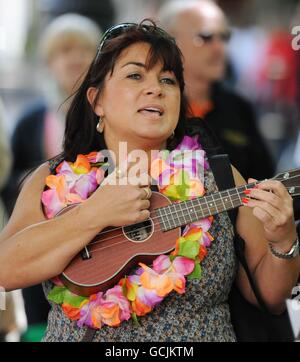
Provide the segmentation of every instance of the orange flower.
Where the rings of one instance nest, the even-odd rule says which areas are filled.
[[[100,307],[100,311],[102,319],[102,321],[106,324],[110,326],[118,326],[121,322],[120,317],[119,319],[120,312],[120,308],[118,304],[109,303],[110,305],[105,307],[103,306]]]
[[[92,324],[94,328],[100,329],[102,325],[101,310],[99,306],[98,306],[91,308],[91,314],[90,316]]]
[[[70,319],[74,321],[79,319],[80,317],[80,308],[73,307],[70,305],[66,303],[63,303],[62,306],[62,308],[66,316]]]
[[[137,299],[131,303],[134,314],[135,312],[137,316],[143,316],[151,312],[152,308],[149,306],[144,304],[138,299]]]
[[[185,293],[185,278],[182,276],[178,276],[174,281],[174,287],[173,287],[175,291],[179,294],[181,294]]]
[[[198,255],[200,262],[206,257],[208,253],[207,249],[204,245],[200,245],[199,253]]]
[[[77,174],[85,174],[89,172],[91,168],[90,164],[87,158],[83,155],[79,154],[76,159],[75,163],[71,163],[70,166],[76,175]]]
[[[142,286],[147,289],[154,289],[158,296],[160,297],[164,297],[168,294],[173,290],[173,284],[171,279],[166,275],[161,275],[155,272],[144,264],[140,263],[140,266],[145,270],[140,277],[140,281]]]
[[[96,163],[100,161],[102,155],[101,152],[99,152],[93,151],[86,155],[85,156],[90,163]]]
[[[66,181],[64,176],[52,175],[50,175],[46,177],[46,185],[51,189],[55,189],[60,200],[61,201],[63,201],[67,192],[68,192],[67,187]]]

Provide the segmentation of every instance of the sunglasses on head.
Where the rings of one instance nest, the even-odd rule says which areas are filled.
[[[175,40],[166,32],[162,29],[154,25],[148,24],[126,23],[122,23],[113,26],[106,30],[101,39],[100,42],[97,52],[95,60],[98,58],[105,43],[109,40],[117,37],[123,33],[127,30],[131,28],[135,28],[140,29],[144,31],[167,39],[170,40],[175,43]]]
[[[195,37],[195,40],[202,44],[204,43],[207,44],[212,42],[216,39],[218,39],[222,41],[223,43],[227,43],[230,39],[231,35],[231,33],[228,29],[228,31],[218,32],[207,32],[209,31],[198,32]]]

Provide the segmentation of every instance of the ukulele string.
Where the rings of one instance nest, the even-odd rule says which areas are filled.
[[[128,240],[123,240],[125,241],[122,241],[114,243],[110,243],[110,245],[98,248],[91,251],[91,253],[95,253],[94,252],[103,250],[110,247],[115,247],[113,246],[118,245],[121,243],[128,242]],[[88,244],[86,247],[87,248],[91,245],[93,245],[104,242],[104,241],[111,240],[122,235],[123,235],[123,233],[119,233],[121,234],[118,234],[109,238],[108,238],[94,242]],[[155,233],[161,231],[159,230],[155,230],[152,232],[152,236]],[[134,230],[135,231],[140,230],[145,228],[145,226],[142,227]],[[160,223],[155,224],[154,222],[153,225],[154,226],[158,226],[159,224]],[[300,187],[294,187],[296,188],[300,188]],[[189,224],[188,222],[187,224]]]
[[[125,227],[129,227],[131,226],[140,224],[144,222],[147,222],[149,219],[145,220],[135,224],[127,225],[123,227],[119,227],[102,232],[96,235],[96,237],[101,235],[105,233],[109,233],[109,232],[123,229]],[[87,245],[91,245],[99,243],[105,241],[110,240],[116,237],[123,235],[123,232],[108,238],[93,242],[92,242]],[[178,211],[174,211],[174,212],[167,213],[163,215],[162,216],[167,216],[175,214],[179,217],[176,218],[178,218],[184,216],[178,216]],[[157,222],[154,222],[148,225],[151,226],[159,226],[161,222],[155,223]],[[147,226],[143,226],[138,228],[134,229],[134,231],[141,230],[145,228],[147,228]],[[205,208],[205,206],[200,209],[206,212],[211,209],[209,207]],[[234,202],[240,200],[240,197],[236,197],[238,198],[234,198],[230,199]],[[190,207],[185,209],[181,209],[180,212],[186,211],[190,211]],[[161,219],[161,216],[151,218],[150,219],[150,220]],[[199,216],[199,220],[203,218],[205,217],[203,216],[204,217]],[[200,206],[195,206],[195,208],[199,207]],[[217,207],[215,207],[215,208],[217,212]],[[193,221],[189,222],[192,223],[192,222]]]
[[[218,213],[218,206],[225,206],[222,196],[222,193],[232,190],[237,190],[236,188],[234,189],[225,190],[220,192],[219,193],[221,197],[217,199],[213,200],[215,204],[216,210]],[[202,210],[206,212],[210,209],[207,203],[207,207],[206,208],[204,203],[202,206],[198,205],[194,206],[189,206],[183,209],[179,210],[179,212],[189,211],[191,207],[196,208],[200,206],[200,210],[194,210],[195,212],[198,211]],[[150,213],[150,216],[151,220],[161,219],[162,217],[177,214],[178,217],[178,212],[176,211],[170,212],[160,216],[156,216],[151,218],[151,214],[152,214],[152,216],[156,209]],[[118,230],[122,230],[124,228],[122,227],[116,227],[101,232],[95,235],[95,237]],[[233,197],[230,199],[232,203],[240,200],[241,199],[240,195],[244,192],[238,193],[232,196],[238,196],[237,198]],[[181,203],[174,203],[163,207],[162,208],[174,205],[178,205]],[[97,243],[99,241],[95,241],[88,244],[91,245]],[[143,226],[140,228],[135,229],[136,231],[144,228],[146,226]],[[153,223],[153,226],[157,226],[161,223]],[[132,224],[131,225],[127,225],[124,227],[129,227],[135,225],[136,224]],[[117,237],[123,234],[123,231],[122,233],[121,233],[113,237]],[[135,223],[138,224],[144,222],[145,222],[149,219],[145,219],[147,220],[137,223]],[[111,237],[108,239],[104,239],[101,241],[103,241],[111,239]],[[250,184],[246,185],[241,186],[250,186],[253,184]],[[217,205],[216,202],[218,202],[221,201],[221,203]],[[209,194],[211,195],[207,195],[207,198],[208,197],[214,194]],[[189,200],[186,202],[195,200],[195,199],[191,200]],[[295,189],[299,188],[296,185]],[[296,196],[295,192],[293,196]],[[202,200],[204,199],[200,198],[198,199]],[[199,219],[201,219],[201,216],[199,216]],[[225,196],[228,197],[228,195]],[[234,206],[233,203],[232,206]]]
[[[220,198],[213,200],[214,202],[219,201],[223,202],[222,194],[234,190],[238,192],[238,196],[243,193],[243,189],[240,193],[238,188],[246,187],[246,189],[252,188],[253,185],[260,183],[264,181],[260,181],[252,183],[243,185],[242,185],[238,187],[225,190],[219,192]],[[116,227],[101,232],[95,235],[97,236],[117,230],[120,230],[124,227]],[[168,213],[162,216],[167,216],[177,213],[176,211]],[[174,205],[181,204],[179,203],[172,203],[163,207],[162,208]],[[283,176],[282,178],[278,178],[275,180],[281,181],[281,182],[286,180]],[[294,175],[296,176],[290,176],[288,180],[299,177],[299,175]],[[161,218],[161,216],[156,216],[152,218],[152,220]],[[203,196],[205,197],[209,197],[215,194],[213,193],[211,194]],[[185,209],[179,211],[188,211],[188,207]],[[227,194],[226,197],[231,196],[233,196]],[[186,200],[188,201],[192,201],[196,199],[191,199],[193,200]],[[300,171],[297,169],[295,169],[296,172]],[[294,186],[295,190],[298,186]],[[203,200],[203,197],[198,199]],[[236,200],[232,198],[231,200],[236,201]],[[294,171],[295,170],[291,170],[290,173]],[[292,195],[297,196],[295,193]],[[151,214],[150,212],[150,216],[151,218]],[[203,208],[204,209],[205,205]],[[126,225],[129,226],[131,225]]]
[[[172,206],[181,204],[179,203],[174,202],[160,208],[156,209],[154,209],[151,213],[150,211],[150,216],[151,220],[159,219],[163,216],[168,216],[170,215],[177,214],[177,211],[174,211],[166,213],[160,216],[156,216],[151,218],[151,215],[156,212],[156,210]],[[186,205],[184,209],[179,210],[180,212],[189,211],[191,207],[199,207],[207,212],[209,209],[207,202],[206,201],[207,207],[205,210],[205,205],[193,205],[186,207]],[[116,227],[103,231],[99,232],[101,233],[96,234],[96,236],[99,236],[103,234],[112,232],[113,231],[122,229],[124,227]],[[229,195],[231,196],[239,196],[237,199],[233,198],[229,199],[234,202],[240,199],[240,194],[240,193],[233,195]],[[222,196],[221,198],[217,198],[213,200],[211,200],[215,203],[223,200]],[[185,201],[185,203],[194,201],[196,198],[193,199]],[[204,201],[204,198],[200,197],[198,197],[199,201]],[[206,195],[203,197],[210,197],[215,194],[208,194],[210,195]],[[130,224],[132,225],[126,225],[126,228],[127,227],[131,226],[136,224]],[[221,194],[225,192],[226,191],[222,191],[218,193]],[[223,202],[219,205],[224,206]],[[143,221],[136,223],[137,224],[142,223]],[[235,189],[231,189],[227,191],[234,190]],[[225,196],[228,197],[228,194]]]
[[[123,229],[123,227],[118,227],[111,229],[98,233],[95,237],[102,235],[106,233],[110,233],[110,232]],[[165,214],[161,216],[151,218],[151,220],[159,219],[163,216],[167,216],[176,214],[178,219],[179,218],[177,210],[173,212],[170,212]],[[99,241],[92,242],[87,245],[90,245],[95,244],[103,241],[110,240],[123,234],[123,232],[121,233],[116,235],[112,237],[106,238],[108,239],[103,239]],[[200,207],[200,210],[207,212],[210,208],[208,206],[202,205],[204,207]],[[240,201],[240,194],[234,196],[239,196],[236,198],[231,198],[231,202]],[[145,220],[135,224],[127,225],[124,227],[128,227],[145,222],[150,219]],[[190,207],[187,208],[179,210],[181,212],[190,210]],[[135,231],[140,230],[145,228],[145,226],[142,226],[142,227],[135,229]],[[153,223],[153,226],[157,226],[161,224],[159,223]],[[218,208],[216,204],[215,202],[215,207],[217,212],[218,212]],[[218,205],[219,206],[224,206],[223,200],[222,203]],[[222,200],[222,198],[220,198],[213,201],[218,201]],[[199,207],[200,205],[193,207]],[[199,219],[201,219],[201,216],[199,216]],[[298,188],[296,185],[295,189]],[[153,212],[149,214],[153,214]],[[295,193],[294,196],[296,196]],[[193,200],[188,200],[191,201]],[[170,206],[172,205],[171,203]]]

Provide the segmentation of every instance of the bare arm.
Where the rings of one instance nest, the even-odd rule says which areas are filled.
[[[149,200],[144,200],[145,191],[138,186],[127,185],[123,186],[114,186],[108,185],[98,188],[89,199],[61,216],[48,220],[44,216],[41,204],[41,196],[44,189],[45,179],[49,173],[47,164],[44,164],[35,172],[25,184],[17,201],[14,211],[8,224],[0,235],[0,285],[7,290],[17,289],[36,284],[60,274],[73,258],[77,254],[92,240],[95,235],[105,227],[124,225],[144,220],[149,217]]]
[[[245,254],[250,270],[256,281],[262,297],[270,309],[275,313],[280,313],[284,308],[284,302],[286,298],[290,296],[291,290],[296,283],[300,272],[300,257],[288,260],[278,258],[271,253],[268,244],[269,241],[277,241],[274,235],[280,239],[277,243],[279,249],[283,251],[289,250],[296,237],[296,230],[292,212],[292,204],[286,195],[284,196],[287,203],[286,208],[282,208],[282,217],[281,222],[276,227],[274,222],[274,230],[268,231],[269,224],[276,219],[269,221],[270,215],[258,206],[261,201],[250,201],[249,206],[241,207],[239,209],[237,221],[237,230],[239,234],[245,241]],[[247,277],[242,267],[240,265],[237,279],[238,285],[245,297],[252,303],[257,304],[257,302]],[[236,185],[241,185],[247,183],[237,171],[233,169]],[[271,212],[277,212],[270,207]]]
[[[43,165],[31,176],[24,186],[18,199],[12,216],[8,224],[1,234],[0,239],[0,285],[9,290],[24,287],[38,283],[61,273],[64,268],[67,264],[91,239],[96,232],[91,228],[86,227],[87,224],[84,219],[84,213],[82,213],[80,207],[75,208],[62,216],[51,220],[46,220],[42,210],[41,199],[46,177],[49,173],[47,165]]]

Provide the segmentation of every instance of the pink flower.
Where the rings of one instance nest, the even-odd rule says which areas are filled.
[[[42,193],[42,202],[45,207],[45,213],[48,218],[52,218],[65,207],[71,204],[80,203],[88,198],[97,188],[104,178],[104,170],[95,167],[91,168],[89,163],[86,157],[80,154],[74,164],[63,161],[57,168],[58,172],[57,175],[49,175],[46,179],[46,185],[50,188]],[[97,154],[90,156],[96,161],[100,156]]]
[[[123,295],[121,286],[117,285],[115,287],[108,290],[105,295],[105,300],[102,304],[103,307],[106,303],[112,303],[117,304],[120,310],[120,319],[121,321],[130,319],[130,314],[131,316],[130,309],[130,305],[126,297]]]
[[[141,286],[140,286],[137,291],[137,295],[136,299],[137,299],[143,304],[148,306],[152,309],[153,308],[163,300],[163,297],[158,296],[156,292],[152,290],[147,289]]]
[[[104,296],[102,292],[96,294],[91,296],[89,302],[81,307],[80,314],[80,318],[77,323],[79,327],[86,325],[92,328],[100,329],[103,324],[114,326],[119,325],[122,321],[130,319],[131,314],[130,309],[130,305],[128,301],[122,293],[122,288],[118,285],[113,288],[109,289]]]
[[[171,262],[169,256],[165,255],[159,255],[153,262],[153,270],[158,273],[163,273],[167,271],[171,266]]]
[[[195,264],[194,260],[192,260],[188,258],[180,256],[177,256],[172,263],[173,270],[177,273],[180,274],[184,275],[184,276],[189,274],[193,271]]]
[[[198,135],[196,135],[192,137],[188,136],[184,136],[183,140],[181,142],[176,148],[176,150],[195,150],[202,149],[198,141]]]
[[[140,279],[140,275],[133,274],[135,275],[130,275],[127,279],[127,288],[129,289],[133,289],[134,291],[133,300],[138,301],[140,305],[144,305],[148,307],[152,308],[163,300],[163,298],[158,296],[156,292],[150,289],[145,288],[143,287]],[[142,270],[141,276],[143,274]],[[143,270],[141,267],[140,269]]]
[[[96,189],[98,185],[97,179],[96,177],[97,173],[95,169],[89,172],[90,173],[80,175],[74,183],[74,186],[69,190],[73,193],[77,194],[84,200],[86,200]]]
[[[90,298],[89,302],[81,307],[80,314],[80,318],[77,323],[78,326],[81,327],[85,325],[91,328],[96,328],[100,329],[102,325],[102,320],[101,315],[99,312],[99,307],[101,304],[103,294],[104,293],[100,292],[98,293],[90,296]]]

